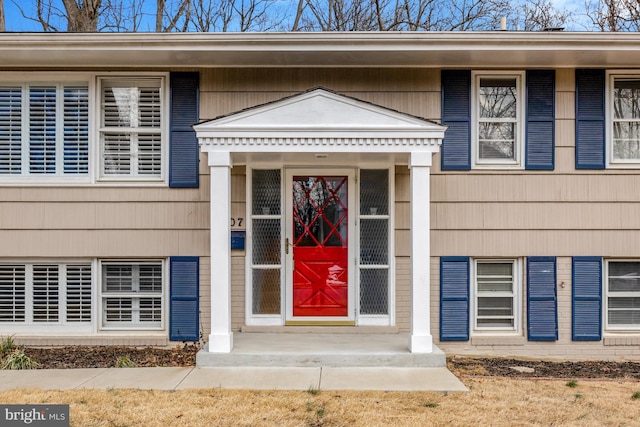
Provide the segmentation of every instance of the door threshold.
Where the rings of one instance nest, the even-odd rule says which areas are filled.
[[[337,321],[326,320],[328,321],[320,320],[321,321],[315,320],[285,320],[285,326],[355,326],[355,321],[348,321],[350,320],[343,321],[335,320]]]

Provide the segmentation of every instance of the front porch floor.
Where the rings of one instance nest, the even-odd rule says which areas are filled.
[[[210,353],[206,347],[197,354],[196,362],[198,367],[388,367],[446,367],[445,353],[434,345],[432,353],[426,354],[411,353],[408,348],[409,334],[312,334],[290,333],[258,333],[236,332],[233,336],[233,350],[229,353]]]

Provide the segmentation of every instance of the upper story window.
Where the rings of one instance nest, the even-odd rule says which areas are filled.
[[[166,75],[158,73],[141,75],[103,76],[86,73],[8,73],[0,73],[0,184],[27,183],[47,184],[51,183],[142,182],[163,183],[167,175],[168,115],[168,92]]]
[[[106,78],[101,80],[100,91],[101,100],[100,123],[100,178],[110,179],[139,177],[144,179],[163,178],[163,83],[161,78],[136,79],[124,78]]]
[[[476,166],[505,167],[521,167],[522,161],[524,136],[523,135],[524,127],[522,123],[523,111],[523,73],[517,73],[509,74],[476,72],[474,76],[473,102],[475,123],[473,129],[473,144],[474,162]]]
[[[0,176],[40,176],[49,175],[60,176],[87,175],[89,170],[89,94],[87,82],[83,83],[22,83],[0,84]]]
[[[610,139],[609,158],[611,164],[640,164],[640,76],[622,76],[612,75],[610,82],[612,89],[610,116]]]
[[[606,283],[606,322],[608,330],[640,330],[640,262],[636,261],[609,261]]]

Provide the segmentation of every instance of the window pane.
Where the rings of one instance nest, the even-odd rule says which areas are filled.
[[[280,215],[281,195],[281,172],[279,169],[269,170],[260,170],[254,169],[252,172],[252,215]]]
[[[87,322],[91,320],[91,265],[71,265],[67,267],[67,301],[66,314],[68,322]]]
[[[480,118],[515,118],[517,110],[516,100],[517,87],[515,78],[482,78],[480,81],[480,91],[479,95],[480,113]]]
[[[618,298],[610,298],[608,300],[608,321],[610,325],[624,325],[629,326],[631,325],[640,326],[640,297]]]
[[[614,115],[614,119],[640,119],[640,106],[639,102],[640,98],[640,80],[624,80],[616,79],[614,85],[614,98],[613,103]]]
[[[140,322],[161,322],[162,304],[161,298],[139,298],[139,305],[140,307],[139,312]]]
[[[360,314],[378,315],[388,314],[388,279],[389,273],[388,269],[360,269]]]
[[[33,265],[33,318],[34,322],[57,322],[59,314],[59,270],[57,265]]]
[[[104,272],[103,283],[103,291],[108,292],[129,292],[133,291],[133,271],[131,265],[104,265],[103,268]]]
[[[360,244],[360,262],[364,265],[388,265],[388,221],[385,219],[366,219],[362,218],[360,222],[361,227]]]
[[[103,109],[102,122],[104,127],[140,128],[140,127],[157,128],[161,127],[161,113],[160,80],[156,79],[134,81],[124,80],[106,80],[103,85]]]
[[[133,319],[133,303],[131,298],[106,298],[104,301],[104,307],[106,323],[115,322],[131,322]]]
[[[514,148],[515,142],[515,123],[491,123],[483,122],[479,124],[479,142],[478,155],[480,159],[515,159],[515,152]]]
[[[280,230],[280,219],[253,219],[253,258],[252,260],[254,265],[275,265],[280,264],[281,243]]]
[[[119,134],[105,133],[103,137],[104,151],[104,174],[109,175],[126,175],[131,173],[131,143],[129,134]]]
[[[25,322],[26,298],[25,267],[22,265],[0,265],[0,322]]]
[[[388,170],[367,170],[363,169],[360,173],[360,215],[388,215],[388,206],[389,184]]]
[[[138,175],[155,175],[157,176],[161,174],[161,134],[140,134],[138,137]]]
[[[614,136],[613,134],[613,158],[622,160],[627,159],[640,159],[640,122],[615,122],[613,125]]]
[[[640,263],[636,262],[609,262],[609,278],[608,283],[610,292],[640,292]]]
[[[64,121],[64,174],[84,174],[88,173],[88,88],[85,86],[70,86],[64,88],[64,109],[63,107]]]
[[[42,87],[32,86],[29,91],[29,169],[31,174],[55,174],[56,168],[56,86],[42,86]]]
[[[513,292],[513,264],[509,263],[477,263],[476,266],[477,286],[478,292]]]
[[[281,301],[280,269],[253,269],[252,297],[253,305],[252,309],[254,314],[280,314],[281,308]]]
[[[139,272],[139,291],[146,293],[162,293],[162,268],[161,264],[155,265],[142,264],[138,266]]]
[[[0,174],[21,174],[21,163],[22,115],[22,87],[0,87]]]

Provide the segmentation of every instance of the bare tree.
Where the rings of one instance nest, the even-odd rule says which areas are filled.
[[[529,0],[519,6],[516,10],[518,17],[517,21],[523,23],[522,30],[527,31],[536,31],[556,29],[560,29],[566,26],[570,13],[565,9],[558,9],[554,7],[550,0]]]
[[[637,0],[587,0],[585,4],[585,12],[587,17],[591,22],[595,28],[601,31],[615,32],[624,31],[636,32],[640,31],[640,2]]]
[[[4,0],[0,0],[0,32],[5,32],[6,30],[5,20],[4,7]]]
[[[155,32],[187,31],[190,20],[191,6],[191,0],[180,0],[176,2],[171,2],[167,3],[167,0],[157,0],[156,7]]]
[[[98,22],[102,0],[62,0],[64,7],[66,11],[68,20],[67,31],[70,32],[96,32],[98,28]]]

